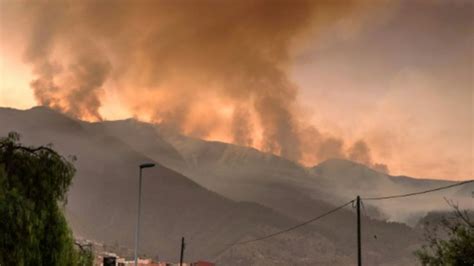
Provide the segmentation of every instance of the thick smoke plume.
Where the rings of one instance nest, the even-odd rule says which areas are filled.
[[[182,132],[200,137],[213,137],[279,154],[292,160],[317,161],[333,157],[367,160],[361,153],[361,147],[354,147],[348,156],[341,139],[325,136],[300,119],[296,97],[298,88],[288,77],[287,71],[290,64],[292,48],[310,31],[314,33],[327,25],[356,13],[361,1],[315,0],[257,0],[149,1],[138,0],[134,1],[39,1],[11,3],[5,13],[25,18],[18,22],[27,34],[25,60],[32,65],[36,78],[31,84],[38,102],[82,119],[101,120],[100,109],[104,91],[114,91],[136,116],[166,124]]]
[[[368,166],[370,166],[376,170],[377,170],[384,173],[388,173],[388,167],[384,164],[377,163],[373,163],[371,156],[370,150],[368,146],[365,141],[361,140],[360,140],[356,142],[349,148],[348,153],[348,158],[351,160],[359,162]]]

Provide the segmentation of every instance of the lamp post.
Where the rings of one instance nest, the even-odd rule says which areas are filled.
[[[145,163],[140,165],[139,166],[139,180],[138,207],[137,220],[136,229],[135,248],[135,266],[138,266],[138,253],[139,241],[140,221],[141,201],[141,196],[142,176],[142,169],[145,168],[150,168],[155,166],[155,164],[151,163]]]

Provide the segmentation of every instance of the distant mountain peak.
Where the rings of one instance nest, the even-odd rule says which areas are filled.
[[[316,168],[326,167],[342,169],[347,168],[358,168],[366,170],[377,172],[368,166],[361,163],[360,163],[346,159],[336,158],[332,158],[324,161],[312,167],[312,169],[318,169]]]
[[[40,105],[38,106],[31,107],[31,108],[27,110],[36,111],[51,111],[55,112],[56,111],[50,108],[51,107],[43,106]]]
[[[29,109],[23,110],[13,109],[19,111],[38,113],[41,114],[54,115],[57,117],[64,117],[69,119],[78,120],[80,120],[66,114],[59,111],[51,108],[47,106],[35,106]]]

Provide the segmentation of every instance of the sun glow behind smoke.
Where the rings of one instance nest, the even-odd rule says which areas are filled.
[[[305,50],[308,38],[312,45],[320,48],[330,44],[336,33],[333,26],[343,27],[343,39],[357,38],[357,31],[366,26],[372,27],[372,16],[385,17],[386,10],[393,10],[393,4],[386,6],[384,1],[285,1],[281,0],[235,1],[203,1],[197,6],[194,1],[118,1],[113,5],[101,1],[39,2],[1,2],[2,12],[0,27],[3,40],[8,40],[8,44],[2,43],[2,56],[16,50],[15,59],[2,62],[2,90],[0,105],[26,107],[34,104],[28,86],[32,86],[36,103],[52,107],[71,116],[91,121],[106,119],[117,119],[133,116],[144,121],[163,124],[187,135],[249,146],[310,165],[328,158],[348,158],[382,170],[386,167],[380,162],[393,166],[394,156],[384,155],[389,147],[386,133],[376,136],[353,131],[376,126],[380,129],[396,124],[407,116],[406,108],[381,108],[381,114],[360,115],[354,119],[355,111],[366,112],[364,108],[353,110],[353,103],[365,101],[382,105],[385,99],[372,92],[366,99],[360,93],[367,84],[358,81],[359,76],[349,77],[340,74],[347,66],[374,71],[385,67],[363,65],[373,57],[379,62],[381,57],[370,47],[355,47],[357,51],[370,50],[369,55],[342,62],[343,67],[332,63],[342,58],[339,50],[317,68],[307,67],[307,71],[319,78],[313,83],[295,82],[290,70],[295,62],[294,52]],[[301,102],[299,85],[311,90],[318,84],[322,93],[311,99],[312,110],[325,119],[346,124],[344,129],[328,127],[328,123],[310,119]],[[408,157],[399,156],[394,172],[401,173]],[[329,101],[327,97],[339,93],[345,96],[349,90],[352,96],[336,104],[342,97],[338,96]],[[400,139],[410,129],[410,125],[392,139]],[[405,145],[404,150],[419,151],[420,147]],[[394,98],[389,95],[387,106],[391,107]],[[395,91],[408,85],[404,83],[396,85]],[[320,54],[311,61],[318,62],[322,59]],[[391,122],[385,121],[384,116],[395,118]],[[376,80],[378,75],[370,74],[370,80]],[[380,79],[376,87],[388,82]],[[430,149],[420,148],[425,155]],[[427,171],[421,170],[417,174],[422,175]],[[343,57],[348,51],[341,50]],[[390,48],[390,43],[383,45]]]
[[[15,24],[26,45],[23,57],[33,68],[34,78],[30,84],[38,103],[61,111],[71,116],[92,121],[102,120],[101,108],[106,90],[113,84],[114,93],[133,115],[164,124],[186,134],[207,139],[217,139],[254,147],[297,161],[301,160],[305,153],[314,153],[319,160],[325,159],[326,154],[305,148],[325,143],[325,137],[317,130],[308,131],[309,124],[301,118],[296,100],[298,88],[290,79],[287,72],[291,62],[291,48],[311,29],[316,32],[322,27],[349,15],[361,5],[355,1],[248,1],[204,1],[197,5],[192,2],[144,1],[117,2],[112,8],[103,2],[87,1],[73,1],[66,5],[59,2],[36,2],[30,5],[19,3],[5,4],[5,16],[26,18]],[[317,144],[300,143],[305,132],[315,132],[309,140]],[[15,20],[6,19],[6,24]]]

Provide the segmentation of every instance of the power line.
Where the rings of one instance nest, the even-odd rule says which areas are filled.
[[[308,224],[320,219],[341,209],[355,202],[355,198],[329,211],[311,219],[291,227],[262,237],[245,241],[233,243],[234,244],[228,244],[227,247],[217,254],[216,257],[221,255],[229,249],[237,245],[241,245],[259,241],[267,239],[287,232],[291,231]],[[468,180],[449,185],[428,190],[410,193],[395,195],[379,197],[371,197],[361,198],[361,200],[382,200],[389,199],[406,197],[418,195],[442,190],[474,182],[474,180]]]
[[[311,223],[324,217],[339,210],[352,203],[355,200],[352,200],[348,202],[327,212],[316,217],[299,224],[283,230],[270,234],[266,236],[251,240],[243,241],[244,242],[239,242],[233,245],[235,245],[246,244],[252,242],[260,241],[277,235],[285,233],[292,230],[296,229],[305,225]]]
[[[352,200],[316,217],[291,227],[256,239],[249,240],[235,243],[230,246],[232,246],[254,242],[259,241],[270,238],[274,236],[288,232],[320,219],[341,209],[350,204],[356,200]],[[363,200],[379,200],[397,198],[406,197],[433,192],[450,188],[463,185],[469,183],[474,182],[474,180],[468,180],[449,185],[428,190],[410,193],[404,194],[395,195],[379,197],[374,197],[360,198]]]
[[[339,206],[311,219],[283,230],[278,231],[268,235],[258,238],[240,242],[235,242],[237,243],[230,244],[224,249],[216,255],[216,257],[227,251],[229,249],[237,245],[241,245],[259,241],[263,240],[291,231],[308,224],[320,219],[341,209],[354,202],[354,200],[351,200]]]
[[[323,214],[311,219],[299,224],[283,230],[270,234],[266,236],[255,239],[236,243],[235,245],[245,244],[253,242],[259,241],[270,238],[274,236],[288,232],[313,222],[320,219],[345,207],[353,202],[355,200],[352,200]]]
[[[377,197],[370,197],[362,198],[362,200],[383,200],[387,199],[400,198],[418,195],[442,190],[454,187],[463,185],[465,184],[474,182],[474,180],[466,180],[468,181],[464,181],[449,185],[428,190],[410,193],[396,195]]]

